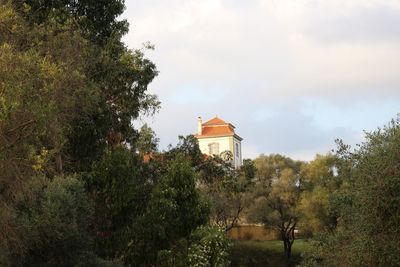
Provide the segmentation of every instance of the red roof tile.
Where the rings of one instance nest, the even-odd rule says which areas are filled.
[[[213,136],[230,135],[234,135],[234,132],[232,128],[228,126],[220,126],[212,127],[203,126],[202,131],[202,135],[200,136]]]
[[[198,138],[214,137],[225,136],[231,136],[235,135],[234,128],[235,128],[232,124],[228,123],[221,119],[217,117],[214,118],[202,124],[202,134],[200,135],[194,135]]]
[[[228,123],[217,117],[214,118],[202,124],[203,126],[216,125],[223,125],[228,124]]]

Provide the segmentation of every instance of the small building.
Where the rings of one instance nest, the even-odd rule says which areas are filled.
[[[198,118],[198,130],[195,136],[198,140],[199,146],[203,154],[210,155],[223,155],[224,152],[229,151],[231,152],[233,157],[232,164],[237,168],[242,165],[242,153],[241,142],[243,139],[235,133],[235,127],[230,123],[224,121],[216,116],[216,117],[204,123],[202,121],[201,117]]]

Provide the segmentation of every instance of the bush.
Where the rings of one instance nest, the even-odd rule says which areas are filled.
[[[184,253],[183,259],[185,259],[187,245],[180,243],[188,240],[192,232],[198,227],[205,224],[208,220],[209,210],[208,204],[202,197],[196,187],[195,180],[196,176],[191,166],[191,162],[186,159],[181,155],[177,155],[174,159],[167,163],[167,171],[160,179],[158,183],[154,188],[152,192],[144,213],[135,220],[130,228],[129,236],[130,240],[128,247],[126,262],[135,266],[148,266],[167,261],[172,257],[175,261],[179,254]]]
[[[50,181],[46,178],[40,177],[33,178],[32,189],[35,195],[33,198],[36,201],[23,201],[19,207],[21,225],[24,225],[27,232],[25,236],[28,241],[29,246],[24,256],[14,260],[15,265],[20,264],[24,266],[75,266],[84,260],[88,262],[89,254],[95,256],[92,252],[92,241],[88,229],[93,210],[91,203],[85,193],[83,183],[73,176],[59,176]]]
[[[325,266],[398,266],[400,261],[400,249],[399,244],[400,233],[399,229],[400,217],[400,121],[392,121],[388,126],[366,135],[366,142],[360,145],[358,149],[353,152],[349,152],[349,147],[341,144],[338,154],[345,164],[343,164],[347,169],[341,168],[339,173],[344,176],[345,186],[341,190],[336,204],[340,209],[340,215],[338,227],[336,231],[323,238],[314,251],[314,255],[305,262],[302,266],[312,266],[315,262]]]
[[[213,266],[217,267],[227,266],[230,264],[229,259],[230,252],[232,247],[232,243],[224,231],[216,227],[204,226],[194,231],[191,237],[191,244],[189,248],[188,263],[189,266],[194,267]]]

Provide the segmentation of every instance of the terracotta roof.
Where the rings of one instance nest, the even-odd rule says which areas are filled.
[[[203,126],[202,131],[202,135],[200,136],[211,136],[230,135],[234,135],[234,132],[232,128],[228,126],[222,126],[212,127]]]
[[[235,134],[234,129],[235,128],[232,124],[228,123],[221,119],[217,117],[214,118],[202,124],[202,134],[200,135],[196,134],[195,136],[198,138],[216,137],[225,136],[235,136],[240,139],[242,139],[240,137]]]
[[[143,157],[143,162],[145,163],[149,163],[152,157],[153,156],[149,154],[145,154]]]
[[[223,125],[228,124],[228,123],[217,117],[214,118],[202,124],[203,126],[214,125]]]

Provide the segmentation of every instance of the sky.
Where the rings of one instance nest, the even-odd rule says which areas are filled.
[[[149,87],[149,92],[158,95],[162,105],[159,113],[150,118],[142,117],[136,125],[147,122],[155,131],[160,141],[160,149],[165,149],[168,144],[176,144],[179,135],[195,134],[197,130],[197,117],[201,116],[205,122],[217,115],[236,126],[236,133],[242,137],[243,158],[254,158],[261,154],[279,153],[300,160],[311,160],[316,153],[324,154],[335,148],[335,139],[343,139],[345,143],[354,145],[363,141],[365,131],[372,131],[386,124],[400,112],[400,0],[160,0],[126,0],[126,10],[122,17],[130,22],[130,30],[123,40],[130,49],[139,49],[148,41],[156,47],[153,51],[146,51],[146,56],[156,64],[159,74]]]

